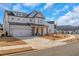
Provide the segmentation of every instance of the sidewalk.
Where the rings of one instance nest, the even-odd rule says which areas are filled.
[[[24,47],[29,48],[31,46],[28,45],[17,45],[13,46],[8,46],[0,47],[0,51],[3,50],[7,50],[20,48],[26,48]]]
[[[8,46],[0,47],[0,55],[4,55],[11,54],[18,52],[18,53],[21,52],[25,51],[29,51],[33,50],[32,47],[31,47],[28,45],[16,45],[14,46]]]

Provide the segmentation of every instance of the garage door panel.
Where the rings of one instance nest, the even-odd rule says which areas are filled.
[[[32,34],[31,29],[14,29],[13,32],[13,36],[31,36]]]

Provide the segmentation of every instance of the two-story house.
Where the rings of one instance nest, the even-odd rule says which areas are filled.
[[[6,9],[4,16],[3,25],[3,29],[6,35],[9,36],[30,36],[43,35],[48,33],[50,31],[46,30],[49,28],[48,25],[46,25],[44,20],[45,18],[40,11],[35,11],[35,10],[28,14],[26,13],[14,11],[7,11]],[[52,29],[54,29],[53,27]]]

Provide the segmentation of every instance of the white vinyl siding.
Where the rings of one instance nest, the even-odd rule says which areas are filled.
[[[35,18],[35,24],[44,24],[44,23],[43,19],[37,18]]]
[[[40,19],[39,17],[39,24],[43,24],[43,19]]]
[[[34,23],[34,21],[35,19],[33,18],[29,18],[29,23]]]
[[[11,16],[9,16],[9,22],[15,22],[22,23],[26,23],[27,22],[26,18],[17,17]],[[13,18],[15,19],[12,19]]]
[[[13,22],[24,23],[29,23],[40,24],[44,24],[44,23],[43,19],[37,18],[27,18],[19,17],[9,16],[9,22]]]
[[[13,16],[9,16],[8,20],[9,18],[9,22],[14,22],[15,21],[15,17]]]
[[[40,19],[36,18],[35,19],[35,24],[39,24],[38,21]]]
[[[48,28],[48,32],[49,34],[54,33],[54,24],[49,24]]]

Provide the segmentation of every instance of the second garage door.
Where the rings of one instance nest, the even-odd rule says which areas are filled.
[[[28,36],[32,36],[32,30],[30,29],[13,29],[13,36],[22,36],[23,37]]]

